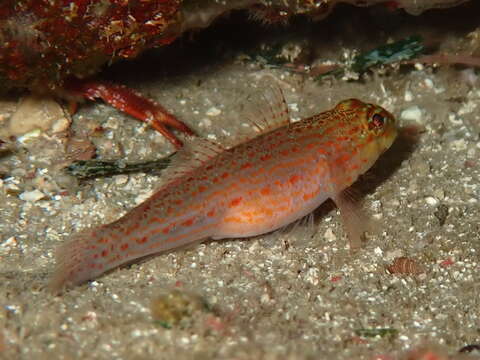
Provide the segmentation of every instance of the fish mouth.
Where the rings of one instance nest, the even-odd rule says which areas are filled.
[[[382,145],[383,149],[382,153],[389,149],[397,137],[398,133],[396,128],[393,126],[388,129],[387,129],[382,137]]]

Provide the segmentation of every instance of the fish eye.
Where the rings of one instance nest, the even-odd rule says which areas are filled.
[[[371,118],[368,124],[369,128],[369,130],[380,130],[384,125],[386,119],[385,118],[385,117],[378,113],[375,113]]]

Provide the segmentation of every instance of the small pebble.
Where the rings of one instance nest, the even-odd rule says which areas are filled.
[[[163,327],[168,328],[177,325],[181,322],[189,319],[193,321],[192,317],[197,316],[196,313],[208,311],[206,304],[200,296],[195,294],[175,289],[158,296],[151,301],[150,308],[153,319],[158,322]]]
[[[409,102],[413,100],[413,95],[411,91],[407,90],[406,92],[405,90],[404,99],[405,101]]]
[[[415,121],[417,122],[421,122],[422,114],[422,110],[417,106],[412,106],[402,111],[400,117],[405,120]]]
[[[425,86],[428,88],[432,89],[434,86],[433,81],[430,79],[425,79],[424,82]]]
[[[18,137],[17,140],[20,143],[24,145],[26,145],[26,144],[34,139],[38,138],[41,134],[42,133],[41,130],[37,129],[36,129],[22,135]]]
[[[126,175],[118,175],[115,180],[116,185],[122,185],[127,183],[128,181],[128,176]]]
[[[327,241],[332,242],[336,240],[336,236],[333,232],[333,230],[329,228],[325,231],[324,236]]]
[[[53,98],[45,97],[32,96],[25,96],[19,103],[18,109],[12,116],[9,123],[9,131],[11,135],[18,137],[23,136],[36,130],[41,131],[53,130],[53,132],[60,132],[66,130],[70,124],[70,120],[65,115],[61,106]]]
[[[19,196],[20,199],[25,201],[34,202],[44,198],[45,196],[45,194],[37,189],[35,190],[21,193]]]
[[[464,139],[460,139],[451,142],[451,147],[456,151],[463,151],[467,149],[467,144],[465,140]]]
[[[15,237],[11,237],[7,239],[0,244],[0,248],[5,249],[9,249],[13,248],[17,246],[17,241]]]
[[[206,115],[214,117],[215,116],[217,116],[221,114],[222,112],[221,110],[215,107],[211,107],[211,108],[207,110]]]
[[[288,104],[290,105],[288,106],[291,111],[297,112],[299,111],[298,104],[296,103],[290,103],[292,104]]]
[[[202,118],[201,124],[203,124],[207,127],[210,127],[212,125],[212,121],[210,119],[206,118],[204,118],[203,120]]]

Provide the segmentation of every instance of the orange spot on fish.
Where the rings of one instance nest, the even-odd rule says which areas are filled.
[[[336,163],[339,165],[341,165],[345,162],[346,162],[350,159],[350,155],[349,154],[345,154],[336,159]]]
[[[293,175],[289,178],[289,182],[293,185],[300,180],[300,176],[298,175]]]
[[[201,192],[205,192],[203,191],[207,190],[207,187],[203,185],[201,185],[198,187],[198,191]]]
[[[229,177],[230,174],[227,172],[224,173],[220,176],[225,179],[225,178]]]
[[[272,192],[271,191],[270,187],[265,187],[263,188],[262,188],[260,192],[261,192],[262,195],[268,195]]]
[[[139,244],[143,244],[147,242],[148,240],[148,239],[145,235],[145,237],[135,239],[137,240],[135,241]]]
[[[241,203],[242,199],[242,197],[237,197],[239,198],[236,198],[231,201],[229,206],[231,207],[236,206],[237,206]]]
[[[154,224],[155,223],[162,223],[164,220],[160,218],[156,217],[154,217],[150,219],[148,223],[150,225]]]
[[[335,131],[336,127],[337,126],[333,127],[335,126],[332,126],[328,128],[323,131],[323,135],[325,136],[330,134],[331,132]]]
[[[273,210],[269,208],[263,208],[262,210],[263,214],[267,216],[267,217],[271,217],[273,214]]]
[[[194,219],[192,218],[190,219],[189,219],[183,222],[182,225],[185,226],[190,226],[194,223]]]
[[[97,241],[99,242],[97,243],[104,244],[108,243],[108,238],[101,238]]]
[[[128,249],[129,245],[128,243],[123,243],[120,247],[121,250],[124,251]]]
[[[283,156],[287,156],[289,153],[289,151],[287,150],[284,150],[280,151],[280,154]]]
[[[265,161],[269,160],[273,157],[271,155],[267,154],[268,155],[264,155],[260,157],[260,160]]]
[[[209,217],[213,217],[215,214],[215,210],[214,209],[210,210],[208,213],[207,211],[207,216]]]
[[[170,228],[168,227],[164,227],[166,228],[163,228],[162,232],[165,234],[168,234],[170,230]]]
[[[312,193],[307,193],[303,195],[303,200],[306,201],[307,201],[313,198],[314,194]]]
[[[348,131],[349,136],[350,135],[353,135],[359,131],[359,127],[357,126],[352,128]]]
[[[174,203],[177,205],[181,205],[183,202],[184,201],[180,199],[176,199],[175,201],[174,199]]]
[[[106,257],[108,254],[108,250],[104,250],[101,252],[101,256],[103,257]]]
[[[248,163],[250,162],[246,163],[243,165],[242,165],[241,169],[247,169],[252,167],[252,163]]]

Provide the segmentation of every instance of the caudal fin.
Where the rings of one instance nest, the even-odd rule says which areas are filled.
[[[58,293],[65,288],[77,285],[95,277],[103,272],[103,264],[98,264],[96,260],[98,251],[95,241],[94,231],[90,229],[77,234],[70,240],[58,247],[56,251],[56,268],[48,286],[49,290],[54,293]]]

